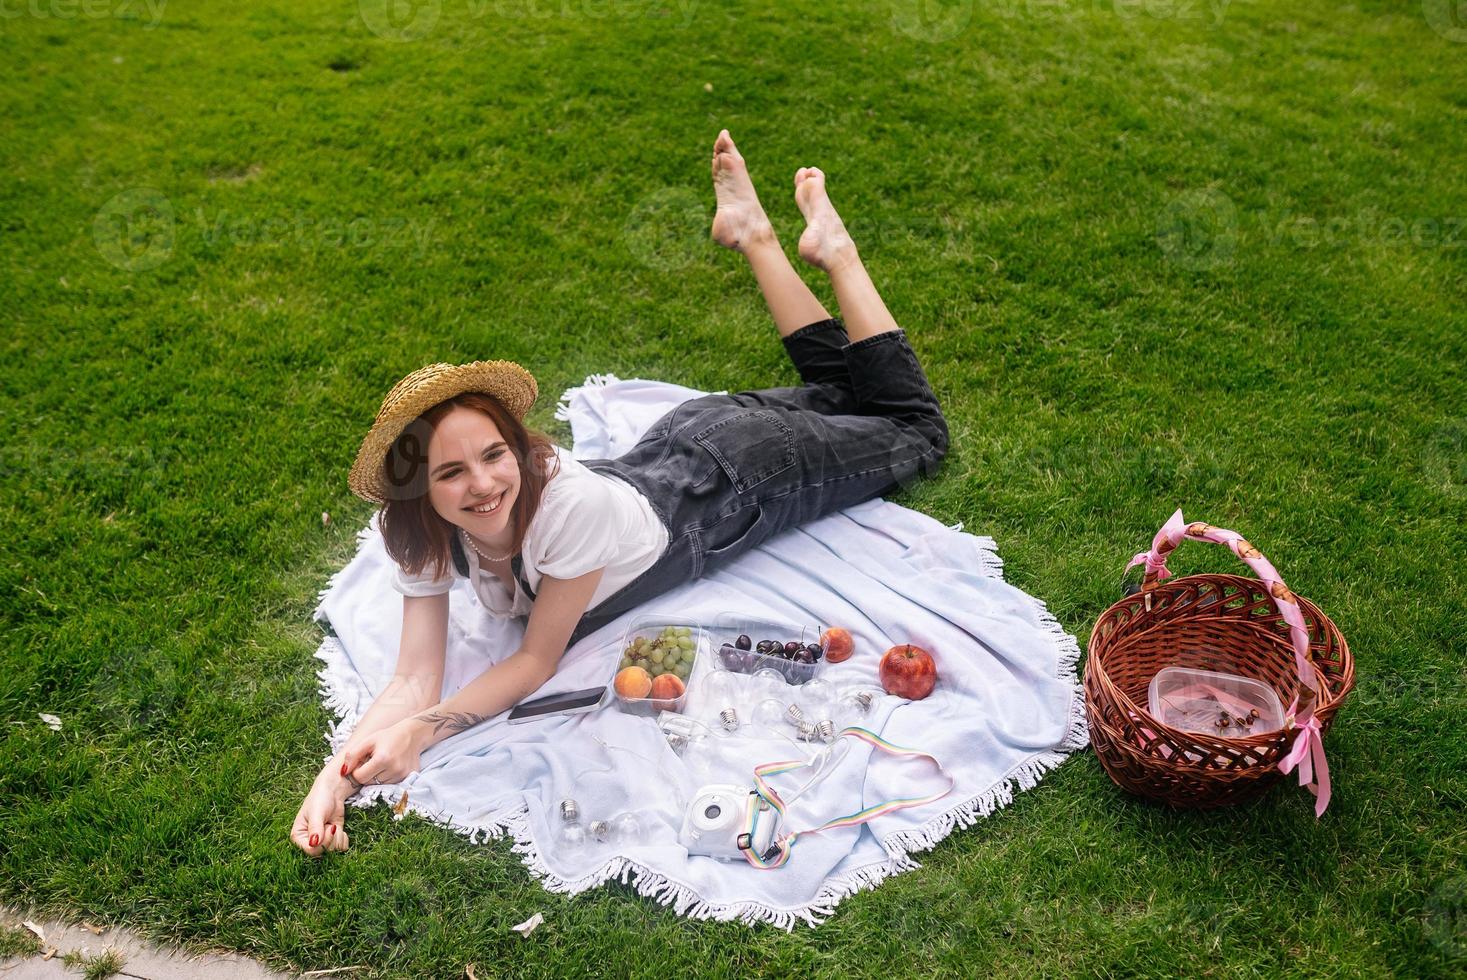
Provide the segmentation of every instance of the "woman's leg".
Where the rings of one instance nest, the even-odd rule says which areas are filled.
[[[850,342],[855,343],[878,334],[898,330],[898,325],[888,310],[863,266],[854,243],[829,199],[825,187],[825,175],[817,168],[800,168],[795,175],[796,202],[807,221],[807,227],[799,241],[799,254],[804,261],[826,272],[830,278]]]
[[[781,337],[786,337],[805,326],[830,319],[830,315],[804,282],[788,260],[760,203],[743,159],[726,129],[721,131],[715,143],[711,167],[717,205],[711,233],[714,242],[742,253],[750,264]]]

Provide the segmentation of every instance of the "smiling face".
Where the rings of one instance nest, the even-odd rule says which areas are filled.
[[[456,405],[438,422],[428,443],[429,500],[434,511],[444,520],[468,531],[478,540],[507,549],[513,540],[512,511],[521,487],[520,463],[493,420],[482,412]]]

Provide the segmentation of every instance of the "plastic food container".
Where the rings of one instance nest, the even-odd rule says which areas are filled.
[[[818,625],[799,625],[770,619],[752,618],[741,614],[727,613],[719,615],[707,629],[709,636],[709,650],[727,670],[750,674],[766,667],[780,672],[790,684],[804,684],[814,677],[825,661],[825,647],[822,637],[823,629]],[[778,641],[782,646],[793,641],[803,649],[813,645],[821,650],[812,663],[805,664],[773,653],[760,653],[756,648],[760,641]],[[723,650],[725,644],[734,645],[740,635],[750,637],[751,648],[734,653]]]
[[[694,678],[696,665],[709,650],[708,632],[700,625],[689,621],[663,617],[640,617],[629,623],[621,645],[622,654],[613,673],[611,685],[615,702],[625,712],[652,717],[663,711],[681,712],[686,701],[686,690]],[[672,671],[683,683],[683,691],[675,697],[625,697],[616,690],[615,679],[628,661],[652,673],[657,670],[666,670],[665,659],[670,653],[677,659]],[[657,684],[657,676],[653,676],[653,684]]]
[[[1148,689],[1148,709],[1151,715],[1167,726],[1184,731],[1233,738],[1242,738],[1279,730],[1284,724],[1284,709],[1274,690],[1265,683],[1233,674],[1174,666],[1163,668],[1154,675]]]

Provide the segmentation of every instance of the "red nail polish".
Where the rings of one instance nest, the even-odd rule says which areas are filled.
[[[340,775],[344,776],[348,774],[348,765],[345,763],[342,764]]]
[[[315,834],[310,836],[309,845],[313,847],[318,846],[319,842],[319,835]]]
[[[333,835],[336,833],[336,829],[335,825],[328,825],[328,828],[331,835]]]

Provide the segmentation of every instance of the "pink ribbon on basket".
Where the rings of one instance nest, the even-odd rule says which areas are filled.
[[[1179,508],[1158,531],[1149,551],[1136,554],[1126,566],[1127,571],[1139,564],[1144,564],[1146,573],[1161,582],[1172,575],[1166,564],[1168,556],[1183,540],[1189,539],[1224,544],[1262,580],[1288,628],[1301,684],[1318,693],[1319,684],[1308,658],[1310,638],[1302,613],[1294,596],[1270,561],[1253,545],[1236,532],[1200,522],[1187,523]],[[1298,765],[1300,783],[1316,795],[1316,816],[1322,815],[1330,799],[1330,781],[1322,743],[1322,731],[1311,706],[1300,719],[1295,716],[1298,700],[1297,695],[1287,715],[1285,727],[1299,732],[1291,749],[1278,766],[1286,775]]]
[[[1308,789],[1316,798],[1316,818],[1320,817],[1328,806],[1331,796],[1331,784],[1323,746],[1321,725],[1312,710],[1307,711],[1302,722],[1295,715],[1298,705],[1297,696],[1288,708],[1286,727],[1290,725],[1299,732],[1292,748],[1279,764],[1279,769],[1287,776],[1297,765],[1299,785]]]

